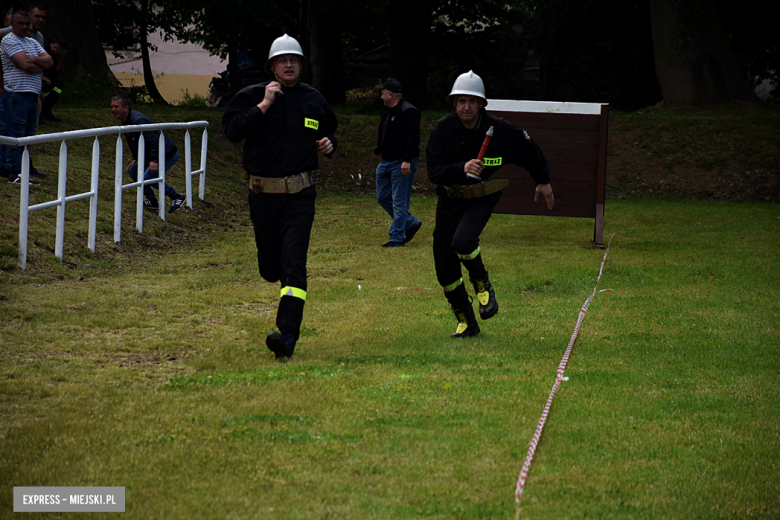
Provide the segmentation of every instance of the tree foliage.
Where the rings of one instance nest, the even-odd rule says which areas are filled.
[[[268,50],[273,40],[285,33],[297,38],[299,31],[299,6],[297,2],[277,2],[273,0],[237,0],[230,2],[219,0],[166,0],[166,4],[183,16],[189,22],[175,34],[183,41],[199,44],[211,53],[228,60],[231,87],[234,92],[241,88],[239,62],[239,52],[246,57],[243,63],[260,71],[265,63]]]
[[[488,97],[518,99],[526,97],[523,76],[524,57],[527,53],[520,36],[520,12],[517,5],[509,2],[487,1],[476,3],[464,0],[434,4],[430,51],[429,88],[433,105],[443,105],[455,79],[461,74],[472,70],[483,79]]]
[[[776,17],[759,15],[755,9],[748,9],[742,4],[724,0],[715,0],[715,6],[725,34],[748,82],[754,87],[766,80],[774,84],[768,93],[768,100],[775,103],[780,103],[780,43],[777,36],[777,24]]]
[[[42,31],[49,41],[68,41],[69,53],[62,76],[72,85],[77,82],[93,90],[97,90],[119,84],[110,70],[96,30],[95,14],[90,0],[50,0],[45,3],[47,14],[47,25]],[[29,3],[15,2],[13,10],[28,10]]]
[[[428,107],[428,68],[429,42],[432,33],[431,28],[432,15],[431,0],[391,0],[390,5],[389,23],[393,29],[390,35],[390,59],[388,76],[393,76],[401,82],[404,88],[404,96],[418,107]]]
[[[536,96],[558,101],[609,102],[619,108],[634,108],[656,103],[662,99],[654,72],[652,38],[648,6],[646,2],[623,2],[619,0],[588,0],[584,1],[564,0],[525,0],[521,5],[524,46],[540,60],[540,78]]]
[[[297,38],[299,30],[299,6],[297,2],[279,2],[272,0],[235,0],[228,2],[221,0],[167,0],[167,4],[186,18],[189,24],[176,34],[182,40],[200,44],[211,53],[223,59],[228,59],[232,45],[245,52],[261,55],[265,54],[273,40],[285,33]]]
[[[312,85],[319,90],[330,103],[342,105],[345,101],[344,68],[342,55],[341,16],[342,9],[339,2],[328,0],[302,0],[303,7],[300,21],[305,24],[305,34],[302,30],[303,47],[308,58]]]
[[[442,106],[456,76],[471,69],[484,79],[488,96],[495,98],[607,102],[618,108],[631,109],[657,103],[663,98],[656,74],[650,3],[614,0],[386,0],[370,3],[354,0],[299,0],[291,3],[272,0],[147,0],[137,3],[132,0],[50,0],[55,4],[77,2],[92,4],[98,12],[130,19],[137,27],[148,27],[131,36],[140,40],[143,33],[161,32],[164,37],[199,44],[211,53],[228,59],[230,78],[239,78],[254,66],[259,76],[272,40],[286,33],[298,39],[311,65],[303,79],[321,90],[332,103],[343,102],[345,89],[372,85],[390,75],[403,81],[408,94],[422,109],[430,104]],[[705,0],[719,11],[727,41],[733,48],[743,73],[754,83],[777,76],[780,65],[771,17],[756,17],[743,6],[720,0]],[[385,63],[367,68],[358,58],[363,54],[389,44]],[[148,41],[140,46],[154,53]],[[235,90],[242,86],[240,81],[231,82]]]

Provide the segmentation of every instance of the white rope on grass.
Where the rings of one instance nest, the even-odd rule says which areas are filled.
[[[522,469],[519,476],[515,492],[515,500],[518,505],[516,518],[519,519],[520,512],[519,503],[536,449],[540,439],[544,425],[547,419],[553,399],[563,382],[568,380],[568,377],[564,377],[564,371],[569,359],[583,320],[589,306],[596,294],[596,290],[602,274],[604,266],[614,233],[613,233],[609,241],[602,260],[598,276],[592,293],[587,299],[581,308],[573,333],[556,373],[556,379],[548,398],[530,444]],[[605,289],[597,292],[611,291],[611,289]]]

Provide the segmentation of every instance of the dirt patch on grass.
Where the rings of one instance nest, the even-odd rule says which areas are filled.
[[[170,352],[163,354],[154,353],[126,354],[112,354],[105,356],[110,360],[110,364],[124,368],[146,368],[157,367],[164,363],[175,363],[193,355],[192,351],[179,351],[175,352]]]

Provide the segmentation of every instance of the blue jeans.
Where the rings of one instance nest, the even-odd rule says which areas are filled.
[[[16,93],[5,90],[2,97],[3,109],[3,123],[2,127],[3,135],[16,138],[33,136],[37,125],[38,109],[38,95],[31,93]],[[3,145],[0,148],[0,166],[6,169],[13,176],[21,173],[21,162],[23,147]]]
[[[403,242],[405,238],[404,231],[418,224],[419,220],[408,212],[414,175],[418,162],[418,157],[411,160],[410,175],[404,176],[401,170],[402,160],[392,161],[381,161],[376,171],[376,186],[377,200],[382,207],[393,219],[389,233],[391,241]]]
[[[172,167],[177,161],[179,157],[178,150],[170,159],[166,159],[165,168],[166,176]],[[148,186],[144,186],[144,194],[146,199],[155,199],[156,197],[152,190],[152,186],[156,188],[159,185],[146,185]],[[176,197],[178,194],[175,189],[170,186],[166,183],[164,188],[165,196],[172,198]],[[134,182],[137,181],[137,173],[138,163],[136,162],[128,168],[128,172]],[[149,168],[148,167],[144,173],[144,180],[146,180],[159,177],[160,176],[153,176]]]

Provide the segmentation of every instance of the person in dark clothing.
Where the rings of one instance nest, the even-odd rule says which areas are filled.
[[[462,278],[461,264],[466,268],[478,299],[480,317],[484,320],[491,318],[499,311],[496,297],[481,255],[479,238],[501,196],[501,189],[509,183],[504,180],[490,180],[494,173],[504,164],[513,163],[526,169],[537,182],[535,201],[541,196],[551,211],[554,206],[553,192],[550,186],[549,166],[542,152],[526,131],[487,113],[484,107],[487,103],[481,78],[471,71],[458,77],[449,96],[456,111],[440,119],[436,124],[427,145],[427,164],[429,179],[435,184],[438,197],[433,246],[434,259],[437,278],[458,321],[457,331],[451,335],[456,338],[475,336],[480,330]],[[477,159],[487,133],[492,126],[493,134],[483,160]]]
[[[130,99],[123,95],[118,95],[111,98],[111,113],[124,125],[135,125],[154,124],[153,120],[144,114],[130,108]],[[143,131],[145,149],[144,158],[144,180],[157,178],[159,170],[159,141],[161,130]],[[138,146],[141,132],[129,132],[124,135],[133,156],[133,160],[127,170],[133,181],[137,181],[138,161]],[[178,149],[173,141],[163,132],[165,147],[165,172],[169,172],[179,157]],[[186,202],[186,198],[166,183],[164,187],[164,194],[170,198],[171,202],[170,213],[178,211]],[[152,188],[158,184],[144,186],[144,207],[151,210],[159,210],[159,204]]]
[[[376,171],[376,190],[378,202],[391,217],[390,240],[383,247],[398,247],[407,244],[422,226],[422,222],[408,212],[414,175],[419,161],[420,113],[412,104],[403,99],[401,83],[393,78],[389,78],[381,85],[376,87],[382,89],[381,98],[386,108],[382,113],[379,127],[377,146],[373,153],[382,157]]]
[[[268,282],[280,282],[281,293],[276,322],[279,332],[273,331],[266,336],[266,345],[278,358],[291,357],[299,337],[307,291],[307,253],[315,209],[316,188],[313,184],[311,173],[318,168],[318,153],[330,158],[336,146],[335,132],[339,123],[324,97],[314,88],[298,80],[306,62],[298,42],[286,34],[272,42],[265,70],[276,79],[246,87],[231,100],[223,115],[222,126],[226,137],[233,142],[244,141],[242,165],[250,178],[249,202],[250,216],[254,227],[259,273]]]
[[[61,119],[53,115],[52,109],[59,99],[64,88],[64,83],[60,76],[66,59],[68,55],[67,42],[53,42],[50,46],[50,53],[54,62],[53,66],[43,72],[42,94],[44,99],[39,120],[39,124],[43,124],[47,121],[54,122],[61,122]]]

